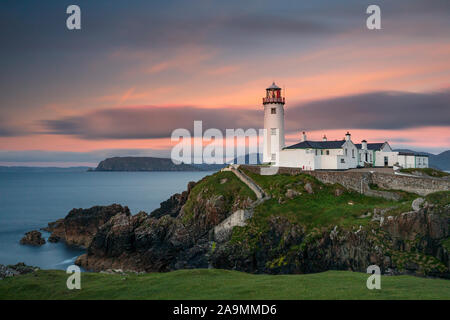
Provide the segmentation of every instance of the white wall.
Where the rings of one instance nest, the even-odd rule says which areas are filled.
[[[280,151],[279,157],[280,161],[279,160],[279,165],[285,167],[292,167],[301,168],[304,170],[315,170],[316,166],[315,165],[315,159],[314,150],[310,149],[287,149]]]
[[[359,149],[359,160],[358,164],[363,167],[366,162],[372,164],[373,164],[373,151],[371,150],[365,150]],[[366,157],[365,156],[367,153],[367,161],[365,161]]]
[[[340,160],[338,160],[339,165],[344,167],[343,169],[357,168],[358,164],[358,158],[357,153],[358,155],[358,150],[356,146],[351,142],[353,141],[346,141],[342,146],[342,154],[344,158],[345,164],[342,164]],[[347,150],[347,155],[345,152],[346,148]]]
[[[263,162],[267,163],[272,161],[272,154],[277,153],[285,146],[284,123],[284,108],[282,104],[273,104],[272,103],[264,105],[264,129],[266,129],[264,134],[263,153]],[[273,128],[278,129],[277,135],[274,138],[271,134],[271,129]],[[276,109],[276,114],[272,114],[271,111],[272,107]],[[277,141],[278,147],[275,145],[274,141]]]
[[[379,151],[375,151],[375,166],[378,167],[383,167],[385,166],[384,157],[388,157],[388,166],[391,167],[398,161],[398,152],[389,152]]]
[[[415,156],[413,155],[398,155],[398,164],[404,168],[414,168],[415,166]]]
[[[415,163],[416,164],[416,168],[428,168],[428,157],[426,157],[416,156]]]

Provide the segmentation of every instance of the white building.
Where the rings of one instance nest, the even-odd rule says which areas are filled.
[[[428,168],[428,156],[426,155],[410,153],[399,152],[398,155],[398,163],[401,167],[406,168]]]
[[[397,164],[406,168],[414,167],[421,168],[428,167],[428,157],[423,155],[406,154],[393,151],[388,142],[380,143],[367,143],[366,139],[359,144],[354,144],[351,139],[351,135],[348,131],[343,140],[328,141],[325,135],[321,141],[314,141],[308,140],[305,132],[303,132],[301,142],[287,147],[285,146],[284,123],[284,111],[285,99],[281,94],[281,89],[274,82],[266,91],[266,95],[263,99],[264,113],[264,127],[263,162],[285,167],[296,167],[305,170],[343,170],[360,167],[391,167]]]

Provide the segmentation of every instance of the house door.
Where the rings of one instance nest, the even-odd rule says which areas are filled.
[[[387,167],[388,165],[388,158],[386,155],[384,158],[384,166]]]

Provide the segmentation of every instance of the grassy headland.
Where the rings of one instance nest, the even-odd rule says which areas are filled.
[[[48,270],[6,279],[0,281],[0,299],[178,299],[182,300],[203,299],[288,299],[295,300],[314,299],[450,299],[450,281],[441,279],[430,279],[407,276],[382,276],[381,285],[381,290],[368,290],[366,286],[368,274],[344,271],[330,271],[322,273],[299,275],[255,275],[235,271],[219,270],[196,269],[192,270],[182,270],[166,273],[116,275],[93,273],[83,273],[81,279],[81,290],[68,290],[66,286],[67,274],[63,271]]]

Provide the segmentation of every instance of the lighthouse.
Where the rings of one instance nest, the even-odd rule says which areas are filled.
[[[266,89],[266,95],[263,99],[264,115],[264,133],[263,156],[263,163],[274,163],[278,162],[279,152],[285,146],[284,127],[284,110],[285,98],[282,97],[281,88],[274,83]]]

